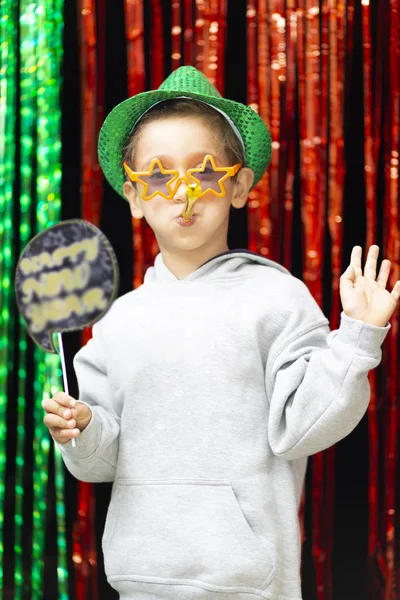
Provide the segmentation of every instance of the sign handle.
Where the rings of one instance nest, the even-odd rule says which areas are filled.
[[[66,367],[64,351],[63,346],[62,335],[63,334],[59,333],[57,334],[59,349],[60,357],[61,361],[62,371],[64,390],[65,393],[69,395],[69,388],[68,384]],[[72,447],[76,447],[76,441],[73,437],[72,442]]]

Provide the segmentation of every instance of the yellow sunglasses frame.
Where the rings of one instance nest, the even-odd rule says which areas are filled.
[[[201,191],[198,199],[210,192],[219,197],[224,197],[226,193],[224,182],[227,178],[235,175],[243,165],[239,163],[229,167],[217,167],[214,157],[209,154],[204,157],[201,168],[196,168],[188,169],[186,173],[186,177],[181,177],[178,170],[169,170],[164,168],[161,162],[158,158],[153,158],[150,164],[148,172],[137,172],[132,170],[125,161],[123,164],[124,169],[129,179],[133,182],[137,182],[143,185],[142,199],[147,202],[156,196],[161,196],[168,200],[172,200],[182,182],[186,182],[187,186],[195,184],[201,188],[201,181],[194,174],[204,172],[207,162],[210,162],[215,172],[226,172],[218,181],[221,192],[217,192],[211,188]],[[149,183],[142,179],[143,176],[150,176],[153,172],[156,165],[159,167],[161,173],[167,175],[173,175],[172,179],[165,184],[170,192],[168,195],[158,190],[157,190],[148,197],[147,194]]]

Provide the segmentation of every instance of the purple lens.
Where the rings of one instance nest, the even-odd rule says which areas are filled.
[[[203,171],[196,171],[191,174],[194,178],[200,182],[203,192],[210,191],[220,194],[222,190],[219,181],[226,175],[226,171],[215,171],[211,162],[208,160]]]
[[[163,173],[160,170],[154,169],[150,175],[140,175],[140,181],[144,182],[147,186],[147,190],[145,196],[146,199],[154,194],[163,194],[170,197],[171,192],[168,186],[177,176],[171,174]]]

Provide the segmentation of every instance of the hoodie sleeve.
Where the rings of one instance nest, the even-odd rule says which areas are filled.
[[[355,428],[367,410],[370,397],[368,372],[381,362],[381,346],[391,325],[381,328],[348,317],[342,312],[340,329],[330,332],[326,319],[310,295],[302,290],[303,301],[299,310],[292,310],[282,333],[287,336],[287,343],[280,344],[280,348],[266,363],[266,389],[270,404],[268,428],[269,441],[274,454],[289,460],[311,455],[329,447],[345,437]],[[291,323],[295,332],[288,336],[288,327]]]
[[[116,469],[118,453],[120,426],[120,418],[113,406],[113,394],[108,379],[99,324],[93,326],[93,337],[76,355],[74,359],[74,366],[78,381],[79,389],[79,401],[89,406],[92,412],[92,419],[87,427],[76,440],[76,448],[72,447],[71,441],[64,443],[57,443],[66,466],[73,476],[82,481],[89,482],[100,482],[113,481]]]

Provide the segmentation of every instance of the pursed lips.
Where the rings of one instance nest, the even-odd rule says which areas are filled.
[[[174,217],[174,219],[182,219],[182,213],[180,213],[180,214]],[[200,214],[198,213],[193,213],[191,217],[191,219],[198,216]]]

